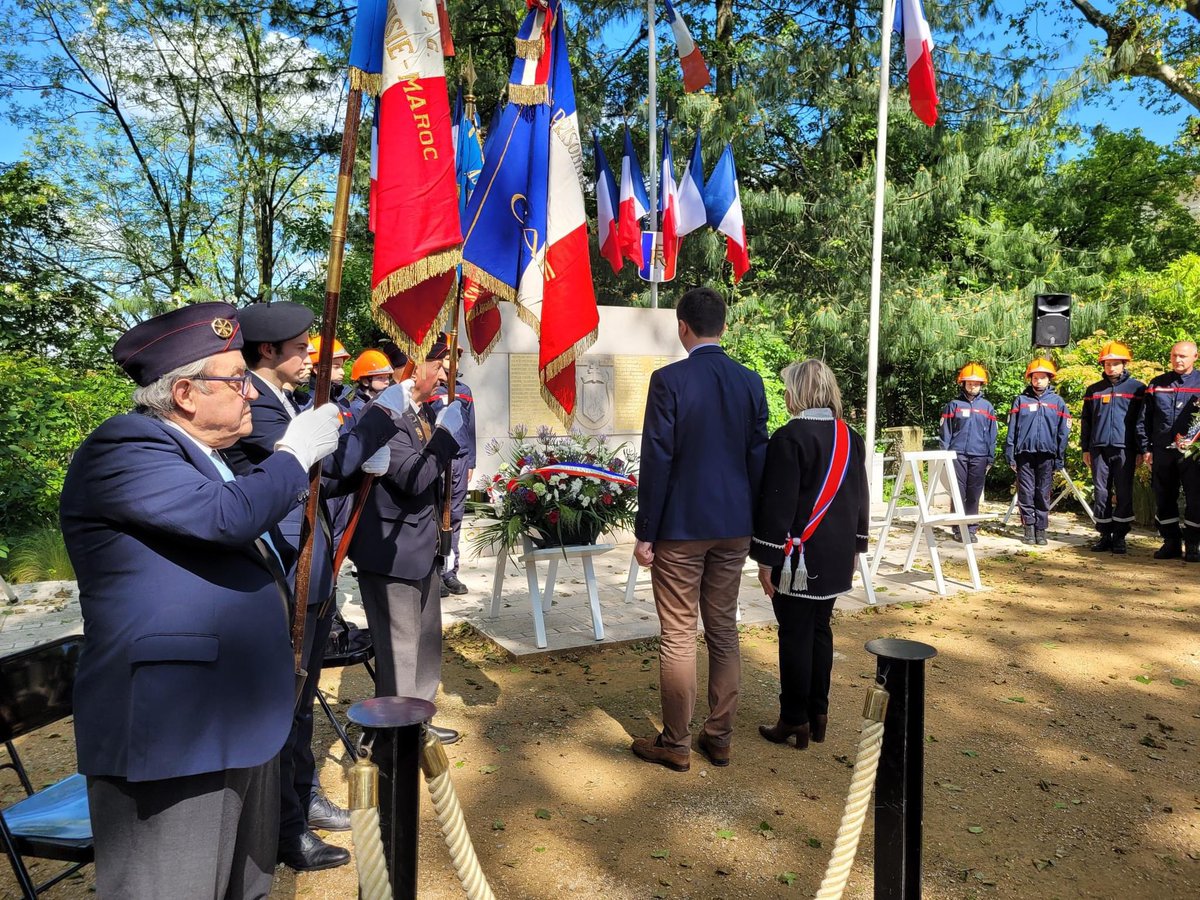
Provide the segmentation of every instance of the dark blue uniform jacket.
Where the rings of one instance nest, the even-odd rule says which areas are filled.
[[[1064,400],[1055,393],[1053,386],[1048,386],[1039,398],[1030,385],[1014,401],[1009,414],[1005,456],[1010,465],[1015,462],[1015,456],[1019,454],[1050,454],[1054,456],[1056,468],[1061,468],[1065,459],[1070,430],[1071,416]]]
[[[1176,435],[1185,433],[1188,429],[1193,412],[1200,403],[1200,370],[1195,370],[1183,377],[1171,371],[1152,379],[1146,389],[1146,397],[1144,405],[1143,430],[1145,444],[1150,450],[1161,451],[1167,449],[1173,442]]]
[[[291,454],[275,454],[234,482],[225,483],[214,464],[187,436],[161,421],[136,413],[109,418],[79,447],[68,470],[61,498],[61,521],[66,545],[78,578],[85,639],[75,687],[74,724],[80,773],[145,781],[260,765],[279,752],[292,725],[295,685],[286,606],[268,566],[253,544],[307,494],[307,475]]]
[[[1092,384],[1085,391],[1081,414],[1081,451],[1090,453],[1099,448],[1110,447],[1125,448],[1134,453],[1147,452],[1139,433],[1145,385],[1125,372],[1114,384],[1106,377]]]
[[[969,456],[994,458],[998,431],[998,423],[994,407],[981,393],[972,399],[961,391],[959,396],[951,401],[944,407],[941,418],[940,437],[942,450],[954,450],[960,456]]]
[[[634,529],[638,540],[719,540],[753,534],[753,501],[757,498],[766,457],[768,409],[761,376],[729,358],[718,345],[700,345],[687,357],[651,374],[642,437],[639,488],[639,508]]]
[[[464,424],[463,428],[464,444],[460,449],[456,458],[466,469],[475,469],[477,460],[476,445],[476,422],[474,400],[469,386],[460,380],[456,380],[456,397],[462,404]],[[446,405],[447,388],[440,384],[435,390],[431,405],[435,415]]]

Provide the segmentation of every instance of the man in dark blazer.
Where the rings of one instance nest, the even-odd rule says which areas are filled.
[[[349,814],[322,795],[317,788],[316,762],[312,751],[313,705],[336,606],[329,601],[334,588],[332,527],[326,500],[328,491],[335,491],[357,475],[360,465],[396,432],[397,426],[385,410],[377,406],[362,415],[324,463],[322,496],[313,543],[313,563],[309,586],[303,653],[308,677],[300,697],[291,733],[280,755],[280,797],[279,860],[297,871],[311,871],[347,864],[350,852],[320,839],[313,829],[349,830]],[[300,411],[290,395],[290,388],[307,380],[310,368],[308,331],[314,314],[305,306],[288,302],[252,305],[239,313],[244,341],[242,351],[258,396],[251,402],[252,430],[225,454],[234,473],[243,474],[271,456],[280,437]],[[298,559],[305,510],[299,505],[279,524],[284,540]],[[295,589],[295,567],[288,570],[288,582]]]
[[[439,336],[423,362],[416,364],[411,381],[411,403],[400,418],[400,429],[389,442],[390,460],[386,473],[378,477],[368,497],[350,547],[350,556],[358,570],[361,597],[374,642],[377,664],[377,696],[402,696],[434,701],[441,678],[441,623],[439,530],[444,473],[463,443],[463,402],[454,401],[434,416],[428,404],[439,381],[442,360],[449,351],[443,336]],[[430,728],[445,743],[452,743],[460,737],[455,730],[434,725]]]
[[[255,395],[240,352],[242,338],[234,308],[221,302],[186,306],[139,324],[118,340],[113,357],[140,386],[133,396],[137,411],[108,419],[87,438],[72,458],[61,496],[61,525],[79,585],[85,635],[73,699],[78,768],[86,776],[95,844],[97,895],[104,897],[267,897],[275,866],[278,789],[277,756],[290,727],[296,689],[288,631],[286,581],[277,553],[289,554],[274,526],[307,496],[307,468],[337,446],[337,421],[331,410],[311,410],[289,424],[274,455],[238,478],[217,454],[250,430],[249,402]]]
[[[738,590],[753,528],[753,500],[757,496],[766,453],[768,409],[761,376],[730,359],[718,344],[725,327],[726,305],[719,293],[705,287],[685,292],[676,306],[679,339],[690,356],[651,375],[643,428],[635,554],[641,566],[652,566],[652,584],[661,628],[660,679],[663,731],[654,738],[636,738],[631,749],[638,757],[681,772],[690,768],[690,723],[696,700],[696,634],[698,617],[702,619],[709,656],[708,715],[696,745],[717,766],[727,765],[740,682],[740,658],[736,620]]]

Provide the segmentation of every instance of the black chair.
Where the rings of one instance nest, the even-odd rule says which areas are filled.
[[[15,771],[28,797],[0,811],[0,837],[24,898],[30,900],[95,860],[85,777],[76,773],[40,791],[35,791],[13,743],[18,738],[72,715],[72,694],[83,637],[75,635],[44,644],[0,659],[0,741],[4,742],[10,760],[0,766]],[[73,863],[67,869],[36,886],[24,862],[24,857],[46,858]]]
[[[349,625],[339,612],[335,612],[330,637],[323,660],[323,670],[362,664],[374,683],[376,674],[370,663],[375,654],[373,643],[369,630]],[[319,686],[315,695],[346,750],[351,760],[358,759],[357,749],[347,734],[345,728],[336,717]]]

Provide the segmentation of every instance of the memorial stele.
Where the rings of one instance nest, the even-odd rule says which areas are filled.
[[[576,364],[577,404],[573,430],[585,434],[605,435],[613,448],[626,441],[639,449],[648,385],[652,371],[687,356],[677,337],[677,322],[674,310],[601,306],[597,340]],[[511,303],[501,303],[502,323],[501,335],[488,358],[480,365],[466,352],[462,357],[459,372],[474,396],[477,437],[477,466],[471,487],[475,488],[481,477],[489,478],[496,472],[502,457],[486,453],[486,448],[494,438],[506,447],[511,430],[522,425],[532,434],[543,425],[561,434],[565,428],[542,398],[537,368],[538,340],[532,329],[518,319]]]

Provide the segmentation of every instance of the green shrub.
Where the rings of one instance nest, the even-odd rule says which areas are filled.
[[[8,557],[6,579],[14,583],[24,583],[42,581],[74,580],[75,574],[66,550],[63,537],[58,528],[48,527],[30,533],[17,539]]]

